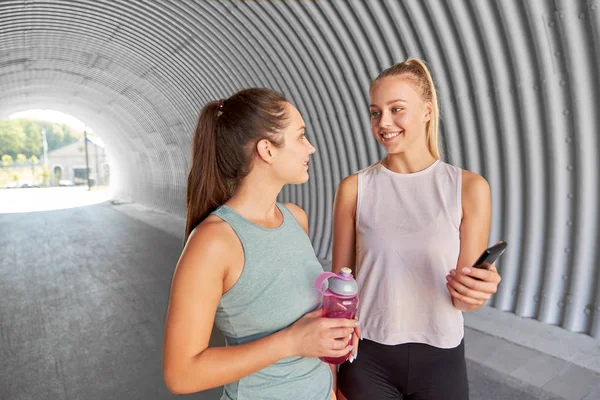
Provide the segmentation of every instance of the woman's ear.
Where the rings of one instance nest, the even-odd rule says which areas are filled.
[[[258,157],[268,164],[272,164],[274,161],[275,149],[273,145],[269,140],[263,139],[258,142],[256,146],[257,154]]]
[[[425,110],[424,118],[424,122],[427,122],[431,120],[433,110],[432,105],[430,102],[426,102],[424,106]]]

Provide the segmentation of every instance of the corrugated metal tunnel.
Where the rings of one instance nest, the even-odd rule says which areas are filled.
[[[225,97],[239,89],[252,86],[270,87],[286,94],[301,110],[318,153],[313,156],[313,173],[308,184],[283,189],[282,199],[299,203],[309,213],[310,236],[320,259],[331,258],[331,208],[337,183],[343,178],[383,156],[370,132],[368,121],[368,88],[370,80],[386,67],[410,56],[423,58],[430,64],[440,95],[443,141],[446,161],[484,175],[492,186],[493,216],[491,240],[506,239],[511,247],[499,265],[504,279],[492,306],[600,339],[600,291],[598,191],[599,113],[600,15],[599,0],[522,0],[289,1],[262,2],[222,1],[77,0],[69,1],[1,0],[0,5],[0,118],[28,108],[51,108],[80,118],[102,136],[111,157],[115,196],[180,215],[185,213],[185,183],[190,151],[190,142],[199,109],[208,101]]]

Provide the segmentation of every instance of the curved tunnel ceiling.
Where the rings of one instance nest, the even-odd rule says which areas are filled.
[[[506,239],[511,247],[500,264],[503,282],[493,302],[494,307],[600,338],[598,199],[598,82],[600,13],[598,0],[533,0],[479,1],[475,0],[333,1],[124,1],[90,0],[67,1],[1,0],[0,5],[0,117],[28,108],[51,108],[74,115],[93,127],[104,139],[117,179],[115,190],[119,197],[177,214],[185,214],[185,185],[192,133],[200,107],[208,101],[229,96],[243,87],[260,86],[279,90],[296,104],[307,121],[317,152],[313,157],[311,179],[307,185],[284,188],[282,199],[297,202],[308,211],[311,236],[319,258],[331,258],[331,206],[338,181],[377,160],[384,154],[370,135],[367,113],[369,81],[385,68],[410,56],[424,58],[430,65],[439,92],[442,115],[442,138],[447,161],[485,176],[492,186],[493,216],[491,240]]]

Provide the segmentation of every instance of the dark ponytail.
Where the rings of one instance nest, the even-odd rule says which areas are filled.
[[[257,144],[260,140],[267,139],[277,146],[284,144],[281,132],[288,126],[288,117],[286,111],[287,100],[280,94],[268,89],[253,88],[240,91],[227,99],[208,103],[201,111],[192,143],[191,165],[187,185],[187,211],[185,237],[186,242],[194,228],[218,207],[226,202],[239,182],[250,172]]]
[[[191,168],[188,176],[187,189],[187,212],[185,238],[186,241],[192,230],[211,212],[228,199],[228,190],[217,163],[217,136],[216,132],[217,116],[219,112],[219,102],[215,101],[207,104],[202,110],[198,120],[192,144]]]

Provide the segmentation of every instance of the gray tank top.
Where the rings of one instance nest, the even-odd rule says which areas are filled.
[[[215,325],[224,335],[228,346],[246,343],[269,335],[289,326],[305,314],[318,308],[320,304],[320,295],[314,287],[314,281],[323,270],[316,257],[310,240],[291,212],[282,204],[276,203],[284,218],[281,226],[271,229],[262,227],[246,219],[228,206],[222,206],[212,212],[231,226],[240,240],[244,250],[245,262],[241,276],[231,289],[222,295],[216,312]],[[331,395],[332,377],[330,367],[317,358],[289,357],[238,381],[225,385],[222,400],[272,399],[277,400],[329,400]]]

